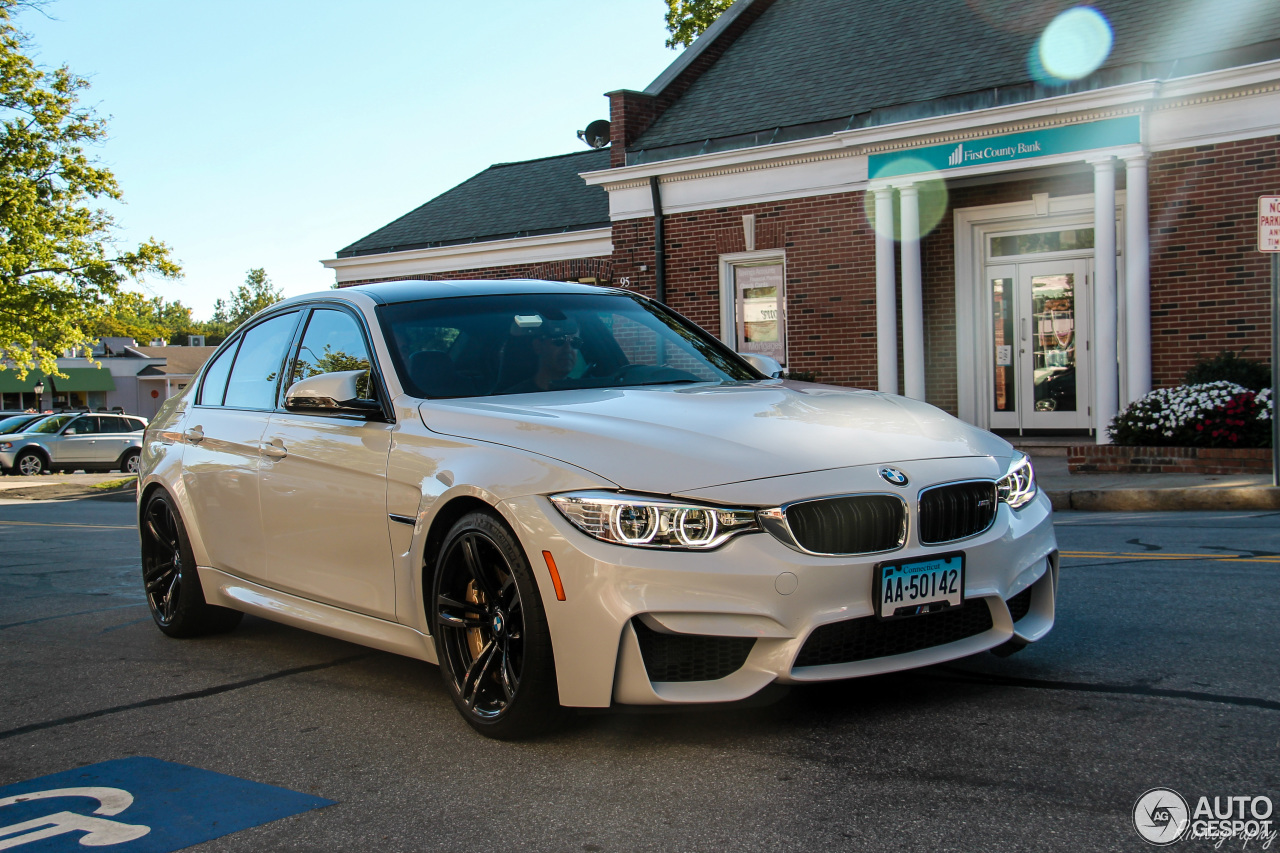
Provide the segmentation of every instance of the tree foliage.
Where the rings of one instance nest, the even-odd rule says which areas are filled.
[[[153,340],[161,339],[173,344],[185,344],[189,335],[205,334],[205,324],[193,319],[192,310],[178,302],[167,302],[161,297],[149,297],[133,291],[121,291],[106,308],[102,316],[91,328],[94,337],[129,337],[144,345]]]
[[[172,278],[182,273],[165,244],[151,239],[134,248],[119,245],[114,218],[94,204],[122,198],[114,175],[86,152],[86,147],[102,141],[106,135],[105,122],[78,101],[88,83],[65,67],[43,71],[24,53],[28,39],[13,23],[14,10],[25,4],[15,0],[0,0],[0,358],[8,358],[21,374],[36,366],[53,373],[60,352],[89,345],[109,303],[121,294],[123,282],[149,275]]]
[[[733,0],[666,0],[668,8],[665,16],[666,26],[672,37],[665,41],[666,46],[673,49],[680,45],[687,47],[725,11],[732,5]]]
[[[283,297],[282,292],[272,284],[263,268],[255,268],[248,271],[245,282],[230,294],[229,301],[220,299],[216,301],[213,316],[207,326],[209,334],[221,338],[231,333],[235,328],[258,312],[280,301]]]

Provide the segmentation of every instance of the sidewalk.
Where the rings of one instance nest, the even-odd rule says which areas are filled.
[[[1104,511],[1120,512],[1163,511],[1270,510],[1280,509],[1280,488],[1273,488],[1271,475],[1118,474],[1070,474],[1065,456],[1036,454],[1037,448],[1027,448],[1031,453],[1038,484],[1051,497],[1055,510]]]
[[[1029,447],[1039,487],[1049,495],[1056,510],[1127,512],[1160,511],[1280,510],[1280,489],[1272,487],[1270,475],[1112,474],[1069,474],[1066,455],[1038,452],[1041,448]],[[69,499],[96,497],[112,500],[132,500],[135,493],[132,485],[109,493],[93,486],[121,480],[125,476],[117,472],[87,474],[59,474],[36,477],[0,476],[0,501],[14,500]]]
[[[112,500],[133,500],[136,493],[135,479],[119,472],[51,474],[30,477],[16,475],[0,476],[0,502],[7,502],[31,500],[67,500],[91,497]],[[128,478],[131,482],[112,489],[101,488],[103,484],[118,483]]]

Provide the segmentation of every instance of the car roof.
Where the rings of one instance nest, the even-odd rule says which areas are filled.
[[[473,280],[439,281],[403,280],[378,282],[307,294],[286,300],[273,308],[320,299],[344,298],[350,301],[359,301],[357,296],[365,296],[377,304],[386,304],[442,298],[485,295],[512,295],[526,293],[622,293],[626,291],[589,284],[525,279],[506,280]]]

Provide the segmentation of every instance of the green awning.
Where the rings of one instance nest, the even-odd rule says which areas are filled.
[[[0,371],[0,392],[9,393],[29,393],[34,394],[34,386],[36,382],[44,378],[43,372],[38,369],[30,370],[23,379],[19,379],[19,373],[11,367],[2,367]],[[46,392],[52,390],[46,381]]]
[[[0,393],[34,393],[34,385],[41,380],[45,381],[45,393],[49,394],[54,391],[63,392],[114,391],[116,386],[112,375],[107,368],[62,368],[60,372],[67,374],[66,378],[57,377],[47,378],[41,370],[35,369],[28,372],[25,378],[20,380],[17,371],[12,368],[0,368]]]
[[[66,392],[115,391],[115,385],[111,372],[105,368],[91,368],[60,368],[60,372],[67,374],[67,378],[55,377],[51,378],[54,388],[60,392]]]

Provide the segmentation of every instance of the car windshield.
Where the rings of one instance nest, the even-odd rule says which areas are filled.
[[[64,414],[51,416],[36,424],[29,432],[33,433],[46,434],[56,433],[70,421],[77,416],[73,414]]]
[[[10,434],[15,432],[35,419],[32,415],[19,415],[6,418],[0,421],[0,434]]]
[[[435,299],[380,306],[379,315],[397,371],[410,394],[425,398],[489,396],[582,388],[600,388],[743,381],[760,378],[718,340],[658,304],[632,294],[601,293],[513,294]]]

